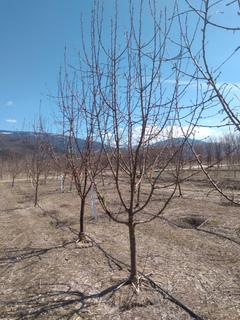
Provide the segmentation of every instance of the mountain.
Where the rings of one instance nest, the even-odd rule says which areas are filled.
[[[0,153],[3,154],[9,152],[14,152],[22,154],[34,151],[36,143],[39,140],[50,143],[53,147],[55,151],[60,153],[64,151],[64,146],[67,140],[67,136],[65,138],[61,135],[49,133],[38,133],[23,131],[8,131],[0,130]],[[80,149],[84,147],[85,143],[85,139],[77,139],[77,144]],[[100,149],[101,144],[97,142],[94,142],[93,145],[96,150]]]
[[[21,154],[29,153],[34,151],[36,145],[36,141],[39,140],[47,142],[54,148],[55,152],[59,153],[63,152],[68,139],[65,135],[65,139],[62,135],[50,133],[38,133],[23,131],[8,131],[0,130],[0,154],[11,152],[15,152]],[[166,145],[178,146],[183,143],[184,138],[178,138],[168,139],[163,141],[163,140],[155,143],[151,146],[158,147],[162,147]],[[209,143],[205,141],[201,140],[195,140],[189,139],[190,143],[199,148],[205,149]],[[82,149],[85,144],[85,139],[77,139],[78,148]],[[101,145],[98,141],[93,143],[95,151],[101,149]],[[185,145],[185,152],[191,151],[187,143]]]
[[[169,145],[178,146],[182,144],[184,142],[185,138],[181,137],[176,138],[168,139],[157,142],[153,144],[153,146],[160,147],[160,146]],[[203,140],[194,139],[188,138],[188,142],[192,145],[196,147],[197,146],[204,146],[209,143],[208,142]],[[187,145],[187,142],[185,142],[185,145]]]

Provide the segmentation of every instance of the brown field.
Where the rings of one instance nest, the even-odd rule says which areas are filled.
[[[126,227],[109,221],[97,204],[97,221],[92,220],[89,203],[87,207],[86,228],[90,243],[77,244],[79,199],[74,192],[61,193],[57,180],[49,180],[47,185],[40,185],[39,206],[34,208],[32,202],[33,190],[29,182],[20,179],[12,189],[9,181],[0,181],[0,319],[69,319],[73,320],[88,319],[132,319],[181,320],[194,319],[193,312],[202,319],[221,320],[240,320],[240,232],[239,207],[232,206],[215,191],[210,192],[209,183],[200,175],[182,185],[183,198],[176,196],[163,215],[149,224],[138,226],[137,231],[137,248],[138,268],[142,275],[139,294],[135,292],[133,287],[127,285],[114,291],[114,286],[128,275],[129,254],[128,243],[128,231]],[[227,185],[229,194],[234,190],[238,194],[238,182],[229,180]],[[155,198],[151,205],[152,210],[158,208],[160,199]],[[109,200],[114,198],[111,192],[111,180],[107,184]],[[230,175],[225,172],[225,179]],[[150,277],[151,285],[147,281]]]

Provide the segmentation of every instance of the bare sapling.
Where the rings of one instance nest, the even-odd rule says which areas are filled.
[[[24,167],[23,166],[24,162],[24,158],[23,155],[18,153],[14,151],[10,151],[7,155],[7,170],[9,174],[11,177],[12,182],[11,183],[11,187],[13,188],[15,184],[15,180],[19,174],[23,172]]]
[[[39,192],[40,180],[46,169],[49,165],[50,161],[49,152],[49,142],[44,132],[41,117],[38,123],[34,125],[34,135],[33,139],[34,145],[33,151],[27,156],[27,160],[28,174],[31,180],[32,185],[34,189],[34,206],[36,207],[38,203],[38,196]]]
[[[94,101],[93,106],[99,137],[108,166],[109,181],[105,185],[111,184],[112,197],[108,194],[103,183],[91,173],[91,180],[94,184],[100,203],[104,211],[114,222],[126,225],[128,232],[130,256],[130,272],[127,283],[133,283],[136,288],[139,282],[138,272],[136,227],[141,224],[149,223],[164,213],[179,187],[179,175],[181,164],[181,150],[187,138],[183,138],[174,148],[169,148],[169,132],[177,132],[178,121],[182,121],[183,127],[191,127],[185,132],[192,132],[197,116],[192,117],[199,105],[188,110],[188,104],[182,108],[181,103],[190,83],[180,82],[179,71],[182,61],[181,41],[175,45],[170,39],[173,34],[171,29],[176,6],[170,16],[164,10],[158,14],[155,1],[148,3],[141,1],[139,9],[134,8],[130,2],[128,29],[120,37],[120,27],[118,23],[118,11],[116,6],[114,18],[110,22],[110,40],[106,41],[104,13],[97,2],[92,11],[91,34],[89,42],[83,31],[82,40],[82,52],[84,64],[81,69],[85,69],[85,77]],[[164,183],[164,178],[173,167],[175,171],[173,183]],[[144,16],[149,18],[148,24],[151,32],[146,35],[143,29],[143,22]],[[153,200],[159,202],[158,210],[153,205]]]
[[[87,198],[92,187],[92,182],[89,176],[89,169],[92,168],[91,175],[95,178],[101,171],[101,144],[95,142],[96,126],[96,122],[93,111],[94,97],[92,98],[83,79],[84,78],[82,74],[76,76],[76,72],[68,68],[65,55],[65,61],[64,68],[60,71],[59,82],[58,104],[62,120],[62,127],[64,147],[64,159],[65,167],[73,182],[80,200],[79,219],[79,229],[78,242],[87,242],[85,234],[85,223],[84,223],[86,204]],[[55,161],[60,163],[59,159],[55,156]]]

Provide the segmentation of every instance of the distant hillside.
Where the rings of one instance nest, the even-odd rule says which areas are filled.
[[[0,130],[0,154],[4,154],[13,151],[17,153],[22,154],[28,153],[34,151],[36,140],[40,137],[42,141],[45,141],[52,145],[55,151],[56,152],[60,153],[64,151],[64,139],[62,135],[55,134],[49,133],[37,134],[33,132],[21,131],[8,131]],[[183,142],[183,138],[174,138],[168,140],[160,141],[151,145],[157,148],[166,145],[172,145],[178,146]],[[200,140],[193,140],[189,139],[192,144],[196,147],[200,147],[204,150],[210,143]],[[77,139],[77,142],[80,149],[84,147],[85,140],[81,139]],[[101,144],[97,142],[94,142],[94,147],[96,151],[101,148]],[[186,144],[184,149],[186,153],[190,152],[190,147]]]
[[[35,145],[36,140],[39,139],[39,134],[35,134],[34,132],[16,131],[8,131],[0,130],[0,152],[1,154],[13,151],[21,154],[30,152],[34,151]],[[55,151],[60,153],[64,151],[64,139],[62,135],[53,134],[49,133],[40,134],[41,140],[48,142],[52,145]],[[84,144],[85,144],[85,140],[81,139],[77,139],[77,141],[79,148],[83,148]],[[94,147],[96,150],[100,148],[100,143],[95,142]]]
[[[175,138],[163,140],[155,143],[153,145],[157,147],[160,146],[169,145],[173,145],[177,146],[182,144],[184,142],[185,138],[184,138],[178,137],[180,138]],[[188,142],[189,141],[191,145],[196,146],[205,146],[209,143],[208,142],[201,140],[194,139],[188,138]],[[186,141],[185,144],[187,144]]]

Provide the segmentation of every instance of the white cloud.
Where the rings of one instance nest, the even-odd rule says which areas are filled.
[[[183,127],[183,132],[187,133],[187,130],[191,131],[191,135],[188,137],[202,140],[200,139],[216,138],[222,135],[223,134],[225,129],[223,128],[218,128],[203,126],[197,126],[193,127],[190,127],[188,130],[187,127]],[[182,136],[183,136],[183,134],[179,135]]]
[[[17,123],[17,120],[15,119],[6,119],[5,121],[9,123]]]
[[[156,126],[149,126],[146,128],[145,141],[149,141],[150,143],[154,143],[165,140],[171,138],[180,138],[186,136],[190,138],[201,139],[205,139],[209,138],[218,137],[222,134],[222,131],[215,128],[205,127],[192,126],[192,125],[188,126],[184,126],[180,127],[180,126],[175,125],[173,126],[166,126],[166,127],[162,129]],[[141,132],[141,127],[139,126],[134,128],[133,133],[133,143],[136,144],[139,140]]]
[[[221,136],[224,132],[224,128],[220,129],[212,127],[202,126],[195,125],[197,126],[195,126],[191,125],[189,126],[184,126],[180,127],[180,126],[167,127],[164,129],[164,133],[163,135],[165,139],[171,137],[176,138],[180,137],[184,137],[185,135],[189,136],[189,138],[201,139],[214,138]]]
[[[193,134],[196,139],[204,139],[209,137],[211,138],[216,137],[220,135],[221,130],[215,129],[217,128],[203,127],[195,127],[193,130]]]
[[[8,101],[7,101],[5,105],[10,107],[11,106],[15,105],[13,104],[15,103],[11,100],[10,100]]]
[[[219,129],[219,128],[199,126],[187,125],[181,127],[177,125],[169,126],[165,126],[163,129],[155,125],[152,126],[150,125],[146,127],[145,133],[144,140],[147,143],[153,144],[162,141],[173,138],[182,138],[186,136],[191,139],[202,140],[207,140],[210,138],[218,138],[224,134],[224,128]],[[141,136],[142,128],[139,124],[132,129],[131,142],[133,145],[137,145]],[[125,131],[121,128],[119,128],[120,144],[121,147],[127,146],[128,142],[128,136],[127,131]],[[105,136],[105,143],[115,147],[114,133],[109,131]]]

